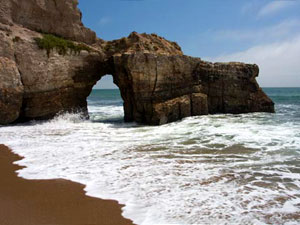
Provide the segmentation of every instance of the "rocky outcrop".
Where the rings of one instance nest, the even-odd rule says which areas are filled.
[[[26,1],[4,0],[0,7],[0,125],[33,119],[48,119],[61,112],[72,111],[81,112],[87,116],[87,98],[96,82],[104,75],[109,74],[113,75],[114,81],[119,88],[124,102],[124,108],[125,120],[155,125],[163,124],[181,119],[185,117],[218,113],[274,112],[274,104],[263,92],[259,87],[255,79],[259,72],[258,66],[240,63],[210,63],[197,58],[185,56],[178,45],[154,34],[139,34],[134,32],[126,38],[107,42],[96,38],[95,34],[83,26],[81,22],[81,14],[77,7],[77,2],[72,0],[61,1],[31,0]],[[48,52],[37,45],[36,38],[43,38],[43,34],[37,31],[55,34],[79,42],[75,45],[89,44],[88,48],[79,52],[73,52],[66,49],[62,52],[55,48]]]
[[[105,42],[107,41],[99,41],[98,43],[105,52],[106,56],[109,57],[113,55],[120,55],[125,53],[129,54],[133,54],[137,52],[150,53],[162,55],[184,55],[180,47],[176,42],[172,42],[165,39],[155,34],[139,34],[136,32],[132,32],[127,38],[123,38],[118,40],[111,41]]]
[[[75,41],[86,42],[84,43],[92,44],[96,42],[96,34],[89,29],[84,27],[81,21],[81,12],[77,9],[78,1],[76,0],[1,0],[0,11],[0,22],[6,24],[18,24],[35,31],[55,34]]]
[[[21,77],[16,65],[15,61],[5,57],[0,57],[0,95],[0,122],[5,124],[17,120],[20,115],[23,97],[23,86],[21,82]]]
[[[258,66],[240,63],[211,63],[203,61],[198,58],[194,58],[182,55],[158,55],[146,53],[136,53],[134,54],[124,54],[120,56],[113,56],[111,64],[113,69],[110,73],[114,76],[116,84],[119,86],[124,102],[125,120],[157,125],[175,121],[189,116],[193,116],[220,113],[272,112],[274,112],[274,104],[262,91],[259,87],[255,79],[258,75]]]
[[[82,111],[86,113],[87,104],[86,99],[95,84],[99,78],[101,69],[101,61],[103,61],[103,55],[95,49],[91,52],[83,51],[79,54],[69,53],[65,55],[60,55],[57,51],[53,50],[48,57],[46,50],[40,50],[36,43],[35,38],[43,36],[39,33],[16,25],[10,26],[1,25],[0,30],[0,104],[1,108],[0,113],[0,124],[5,124],[17,121],[24,121],[32,119],[48,119],[60,112],[69,111]]]

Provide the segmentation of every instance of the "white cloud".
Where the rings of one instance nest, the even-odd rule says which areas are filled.
[[[294,5],[296,1],[288,0],[278,0],[274,1],[271,1],[271,2],[267,4],[258,11],[258,17],[261,17],[273,14],[278,12],[282,10],[290,7]]]
[[[294,38],[283,41],[264,45],[260,45],[250,48],[247,50],[217,57],[207,59],[213,61],[220,61],[224,62],[235,61],[240,61],[248,63],[254,63],[259,65],[260,69],[260,76],[258,80],[261,86],[268,87],[266,86],[281,87],[293,87],[300,86],[300,33]]]
[[[296,19],[292,19],[290,20],[286,20],[278,24],[268,27],[264,27],[260,29],[256,29],[248,30],[250,29],[240,30],[226,30],[220,31],[216,33],[215,38],[217,40],[223,39],[227,39],[237,41],[246,41],[250,40],[255,41],[260,41],[260,42],[276,40],[289,37],[294,33],[299,31],[300,29],[300,20]]]
[[[98,24],[101,26],[103,26],[111,22],[111,18],[107,17],[103,17],[99,20]]]

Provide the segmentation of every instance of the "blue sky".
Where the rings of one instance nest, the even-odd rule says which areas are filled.
[[[151,33],[156,33],[170,40],[175,41],[182,47],[183,52],[187,55],[199,57],[205,60],[216,61],[240,61],[259,64],[261,73],[258,81],[262,87],[283,86],[300,86],[300,0],[283,0],[279,1],[263,0],[100,0],[79,0],[79,7],[83,13],[83,23],[96,32],[99,37],[105,40],[112,40],[127,36],[133,31]],[[105,77],[100,82],[102,88],[113,88],[111,78]]]

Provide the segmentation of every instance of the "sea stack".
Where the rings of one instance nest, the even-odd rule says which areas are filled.
[[[53,1],[43,0],[2,0],[0,8],[0,124],[6,124],[34,119],[49,119],[62,112],[81,112],[87,115],[87,99],[93,87],[102,76],[109,74],[113,75],[114,83],[119,87],[124,103],[124,109],[125,121],[132,121],[152,125],[159,125],[179,120],[185,117],[219,113],[274,112],[274,103],[262,90],[256,81],[259,71],[258,66],[244,63],[212,63],[184,55],[177,43],[169,41],[155,34],[141,34],[134,32],[125,38],[108,42],[96,37],[95,33],[83,25],[81,21],[81,13],[77,7],[78,2],[73,0],[57,0]]]

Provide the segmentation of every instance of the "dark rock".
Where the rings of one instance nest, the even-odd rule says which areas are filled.
[[[161,55],[157,55],[145,53],[137,53],[135,54],[125,54],[113,57],[113,68],[112,73],[121,92],[125,103],[124,107],[126,120],[149,124],[161,124],[178,120],[190,116],[220,113],[272,112],[274,112],[274,103],[262,92],[254,78],[258,75],[258,66],[240,63],[210,63],[202,61],[201,59],[178,55],[177,56]]]
[[[21,80],[20,74],[14,61],[9,59],[5,57],[0,57],[0,124],[6,124],[11,123],[18,119],[21,110],[23,99],[23,86]]]
[[[208,106],[207,95],[205,94],[199,93],[195,93],[191,95],[191,112],[192,116],[203,115],[207,115],[208,113]]]

